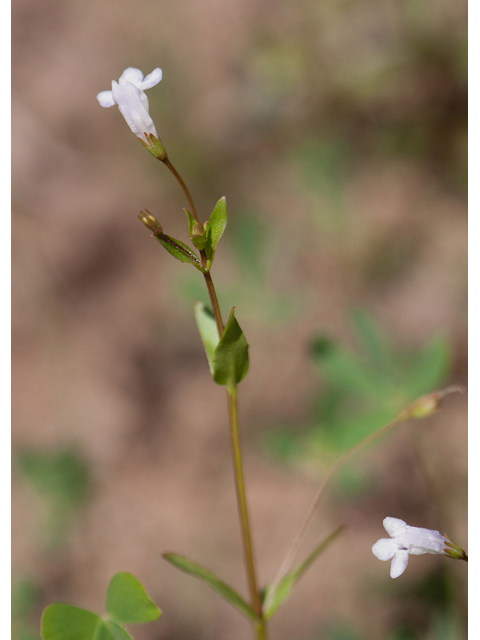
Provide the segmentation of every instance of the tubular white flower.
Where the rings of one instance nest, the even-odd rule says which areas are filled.
[[[448,551],[452,544],[447,537],[434,530],[409,526],[401,519],[390,517],[386,517],[383,521],[384,528],[391,537],[378,540],[372,547],[373,554],[382,561],[392,560],[390,574],[393,579],[400,576],[407,567],[409,555],[421,555],[426,553],[452,556]]]
[[[141,70],[129,67],[123,72],[118,83],[112,80],[112,90],[100,92],[96,97],[102,107],[110,107],[117,104],[129,127],[142,142],[151,147],[151,140],[149,136],[155,136],[158,140],[158,135],[153,121],[149,113],[149,105],[145,90],[151,88],[160,82],[162,78],[162,70],[158,67],[144,78]]]

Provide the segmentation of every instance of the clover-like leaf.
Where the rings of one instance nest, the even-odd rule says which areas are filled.
[[[163,558],[179,569],[205,582],[221,596],[245,616],[257,621],[259,620],[259,616],[255,612],[235,590],[206,568],[180,555],[171,553],[165,553]]]
[[[42,640],[98,640],[106,640],[103,620],[96,614],[90,611],[68,604],[56,603],[48,606],[43,612],[41,622],[41,634]]]
[[[156,620],[160,617],[161,613],[160,609],[155,605],[146,592],[145,588],[132,573],[125,572],[120,572],[113,577],[108,588],[106,606],[108,614],[114,622],[121,623],[143,623]]]
[[[121,626],[117,623],[111,620],[107,620],[106,623],[109,631],[113,637],[114,640],[133,640],[131,635]]]
[[[213,357],[213,378],[218,384],[230,387],[234,386],[244,379],[247,374],[249,366],[248,345],[247,341],[234,315],[235,307],[231,311],[229,319],[224,331],[215,349]]]

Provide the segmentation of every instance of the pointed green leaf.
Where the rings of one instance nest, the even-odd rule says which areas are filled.
[[[265,598],[264,615],[266,619],[271,618],[281,605],[289,596],[294,586],[314,561],[336,538],[345,527],[342,525],[316,547],[300,567],[284,576],[272,593],[271,588],[267,587],[265,594]]]
[[[121,626],[115,622],[107,619],[106,624],[114,639],[115,640],[133,640],[130,634]]]
[[[188,224],[190,237],[192,237],[193,230],[195,226],[197,223],[195,219],[191,213],[186,209],[183,210],[185,211],[187,218]]]
[[[102,619],[94,613],[84,609],[68,604],[57,603],[48,606],[43,612],[41,622],[41,634],[42,640],[95,640],[100,639],[99,633],[101,633],[104,626]]]
[[[119,623],[142,623],[156,620],[160,617],[161,613],[160,609],[154,604],[147,594],[143,585],[131,573],[125,572],[120,572],[113,577],[108,588],[106,605],[107,611],[112,620]]]
[[[228,386],[234,386],[245,378],[249,367],[248,344],[244,335],[234,315],[235,306],[231,313],[225,330],[215,350],[213,358],[213,377],[217,384]]]
[[[207,223],[206,235],[207,241],[204,249],[210,264],[213,260],[216,248],[220,239],[223,234],[227,224],[228,217],[225,197],[222,197],[217,203]]]
[[[156,233],[154,236],[166,250],[178,260],[182,262],[192,264],[201,271],[204,271],[200,261],[194,252],[191,251],[188,246],[179,240],[177,240],[165,234]]]
[[[198,578],[206,583],[245,616],[258,621],[259,617],[254,611],[236,591],[220,579],[210,571],[197,563],[177,554],[167,553],[162,557],[176,567],[188,574]]]
[[[219,341],[219,336],[216,322],[212,313],[203,303],[197,302],[194,306],[194,312],[196,321],[205,350],[212,375],[213,377],[213,361],[214,353]]]

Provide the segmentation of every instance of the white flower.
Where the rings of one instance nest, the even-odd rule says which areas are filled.
[[[383,521],[384,528],[391,537],[378,540],[372,547],[372,552],[379,560],[386,561],[392,559],[390,575],[393,579],[399,576],[406,570],[409,555],[421,555],[427,553],[453,556],[449,551],[453,544],[447,537],[434,530],[410,526],[400,519],[387,516]]]
[[[112,80],[112,90],[100,92],[96,97],[102,107],[110,107],[116,104],[130,128],[140,140],[150,147],[152,142],[149,136],[154,135],[158,140],[158,135],[153,121],[149,113],[149,105],[145,90],[151,88],[160,82],[162,78],[162,70],[158,67],[144,78],[141,70],[129,67],[123,72],[118,83]]]

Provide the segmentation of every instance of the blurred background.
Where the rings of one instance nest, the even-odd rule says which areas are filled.
[[[232,305],[250,344],[251,368],[239,391],[248,490],[261,585],[273,578],[323,475],[338,455],[398,413],[412,399],[449,383],[466,385],[466,147],[467,143],[466,4],[463,0],[176,0],[84,0],[80,2],[17,0],[13,6],[13,383],[13,639],[38,640],[41,608],[56,600],[102,612],[107,584],[116,571],[133,571],[165,613],[160,621],[133,629],[137,640],[239,640],[252,637],[248,623],[216,594],[163,561],[160,553],[171,550],[194,558],[247,595],[230,460],[224,391],[212,382],[193,317],[193,301],[206,298],[201,274],[167,254],[135,217],[147,207],[170,235],[188,241],[183,195],[168,171],[138,144],[116,108],[100,109],[95,97],[130,65],[148,73],[160,65],[165,78],[148,93],[151,114],[171,159],[189,185],[203,221],[223,194],[228,197],[229,223],[212,271],[225,319]],[[370,546],[385,534],[381,521],[388,515],[443,532],[467,549],[466,397],[455,394],[436,416],[404,426],[342,471],[331,484],[303,548],[303,556],[342,522],[348,529],[318,560],[271,622],[271,640],[455,640],[466,637],[466,565],[435,556],[412,557],[404,575],[392,582],[388,565],[373,557]]]

